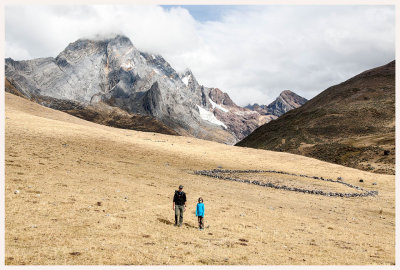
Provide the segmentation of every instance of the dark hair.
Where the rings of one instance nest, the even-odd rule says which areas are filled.
[[[199,197],[198,201],[200,202],[200,199],[202,203],[203,201],[202,197]]]

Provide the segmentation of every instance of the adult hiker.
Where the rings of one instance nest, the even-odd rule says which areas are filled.
[[[174,195],[173,202],[173,210],[175,210],[175,226],[181,226],[183,221],[183,212],[185,211],[186,207],[186,195],[184,191],[183,193],[183,187],[184,186],[180,185],[178,190],[176,190]],[[179,224],[178,221],[178,216],[179,218]]]

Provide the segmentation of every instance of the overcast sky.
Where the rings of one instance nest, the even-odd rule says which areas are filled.
[[[250,103],[269,104],[284,90],[289,89],[308,99],[313,97],[330,86],[341,82],[365,70],[388,63],[395,59],[395,6],[182,6],[160,6],[140,5],[118,6],[46,6],[32,5],[30,6],[5,6],[5,56],[18,60],[22,60],[50,56],[55,57],[70,43],[80,38],[117,33],[127,35],[139,50],[160,54],[179,72],[188,67],[192,70],[200,84],[210,87],[217,87],[229,94],[238,105],[246,105]]]

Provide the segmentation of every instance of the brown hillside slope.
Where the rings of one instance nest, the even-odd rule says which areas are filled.
[[[113,128],[89,122],[6,93],[5,104],[5,264],[10,265],[30,264],[37,265],[89,265],[98,264],[102,265],[149,264],[154,265],[231,264],[254,265],[301,264],[307,265],[348,264],[395,264],[395,176],[375,174],[291,154],[230,146],[183,136],[175,136]],[[349,198],[325,197],[220,180],[192,174],[194,170],[212,169],[220,166],[227,169],[250,169],[277,170],[336,179],[339,175],[348,183],[379,192],[377,197]],[[184,185],[188,200],[182,228],[173,227],[172,195],[178,184]],[[275,181],[319,186],[347,190],[347,187],[312,179],[303,179],[274,174]],[[196,229],[195,205],[199,196],[204,197],[206,230],[201,232]]]
[[[278,119],[260,127],[236,145],[240,146],[257,148],[294,153],[316,158],[322,160],[356,168],[381,173],[394,174],[395,156],[395,61],[386,65],[366,71],[340,84],[330,87],[298,109],[290,111]]]

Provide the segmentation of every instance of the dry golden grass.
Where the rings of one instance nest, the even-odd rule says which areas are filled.
[[[292,264],[298,265],[395,264],[395,176],[373,174],[296,155],[230,146],[188,137],[179,137],[111,128],[84,121],[6,93],[5,163],[6,167],[5,196],[5,264],[44,264],[103,265],[222,264],[269,265]],[[249,169],[276,170],[336,179],[340,175],[346,182],[379,191],[379,196],[362,198],[332,198],[279,190],[241,183],[220,180],[192,174],[194,170],[213,169],[219,166],[228,169]],[[184,184],[188,199],[188,208],[184,216],[184,227],[173,227],[172,195],[179,184]],[[206,231],[198,231],[196,218],[194,214],[196,202],[201,195],[204,199],[206,210]],[[364,178],[363,184],[357,181]]]

